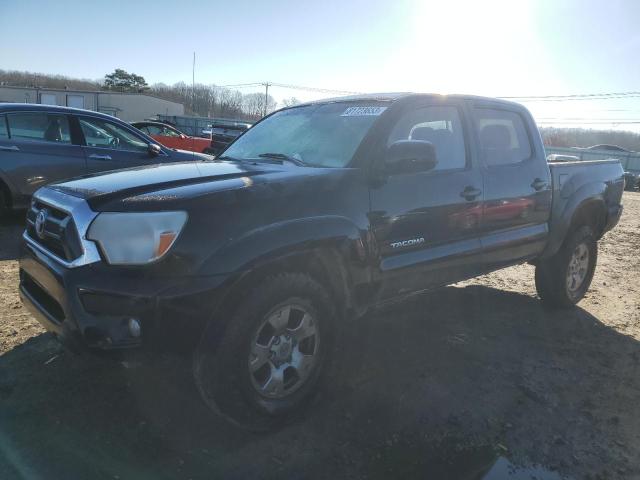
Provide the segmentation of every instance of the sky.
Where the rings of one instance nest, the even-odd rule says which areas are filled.
[[[100,79],[118,67],[144,76],[149,83],[191,82],[193,51],[196,55],[195,78],[198,83],[228,85],[270,81],[285,84],[358,92],[408,91],[506,96],[561,95],[640,91],[640,0],[492,0],[470,1],[444,0],[355,0],[304,2],[299,0],[241,1],[204,1],[148,0],[99,2],[82,0],[0,0],[0,68]],[[627,97],[608,101],[525,101],[537,119],[640,120],[640,97]],[[269,91],[278,99],[294,96],[304,101],[329,94],[275,87]],[[257,87],[239,87],[245,94]]]

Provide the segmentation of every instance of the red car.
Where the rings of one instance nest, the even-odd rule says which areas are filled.
[[[132,125],[159,142],[166,147],[208,154],[212,154],[211,139],[205,138],[193,137],[186,135],[170,125],[159,122],[145,121],[143,122],[134,122]]]

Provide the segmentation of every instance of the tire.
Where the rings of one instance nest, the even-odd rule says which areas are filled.
[[[319,283],[306,274],[283,273],[267,278],[245,296],[231,315],[230,321],[219,342],[215,342],[216,323],[215,318],[206,330],[194,355],[193,370],[196,385],[204,402],[216,413],[238,426],[255,431],[270,430],[282,424],[311,400],[316,392],[330,355],[333,342],[332,333],[335,313],[328,295]]]
[[[535,277],[536,288],[539,296],[546,305],[556,308],[568,308],[574,306],[583,298],[591,283],[597,262],[597,242],[590,226],[583,226],[574,230],[569,234],[560,250],[553,256],[539,263],[536,268]]]

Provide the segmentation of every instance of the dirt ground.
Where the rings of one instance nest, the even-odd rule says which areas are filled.
[[[64,351],[23,309],[17,295],[18,271],[16,259],[22,220],[20,214],[0,225],[0,479],[340,478],[588,478],[593,479],[640,478],[640,193],[624,192],[625,211],[620,224],[601,241],[599,261],[592,287],[578,308],[567,311],[547,311],[535,296],[532,266],[520,265],[447,288],[349,323],[330,381],[306,416],[275,433],[257,435],[239,431],[212,417],[201,403],[190,380],[188,360],[164,356],[138,368],[97,357],[79,357]]]

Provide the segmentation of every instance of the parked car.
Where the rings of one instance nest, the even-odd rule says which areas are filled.
[[[595,145],[585,148],[588,150],[598,150],[609,151],[626,152],[630,152],[630,150],[624,148],[616,145],[604,144],[597,144],[599,145]]]
[[[624,174],[625,186],[625,190],[632,191],[640,187],[640,173],[631,172],[629,171],[625,171]]]
[[[231,422],[252,428],[268,428],[312,398],[341,333],[340,324],[353,317],[411,295],[511,265],[533,262],[538,295],[549,306],[567,308],[582,300],[596,268],[597,241],[620,220],[623,172],[618,160],[547,163],[541,138],[530,113],[520,104],[480,97],[401,94],[351,97],[316,102],[283,109],[263,119],[234,142],[216,161],[143,167],[54,184],[39,190],[29,211],[20,261],[20,293],[26,306],[44,326],[71,348],[105,350],[154,346],[157,352],[180,347],[193,353],[193,375],[204,402]]]
[[[25,208],[35,190],[48,183],[92,173],[143,165],[210,158],[190,152],[172,150],[163,146],[130,125],[111,116],[91,111],[45,105],[0,103],[0,210]]]
[[[189,136],[181,132],[176,128],[170,125],[160,122],[145,121],[141,122],[133,122],[132,125],[159,142],[166,147],[208,154],[213,154],[212,143],[211,139]]]
[[[250,128],[250,124],[237,123],[233,125],[219,124],[213,124],[207,131],[211,136],[211,153],[214,155],[218,155],[223,151],[237,138]]]

